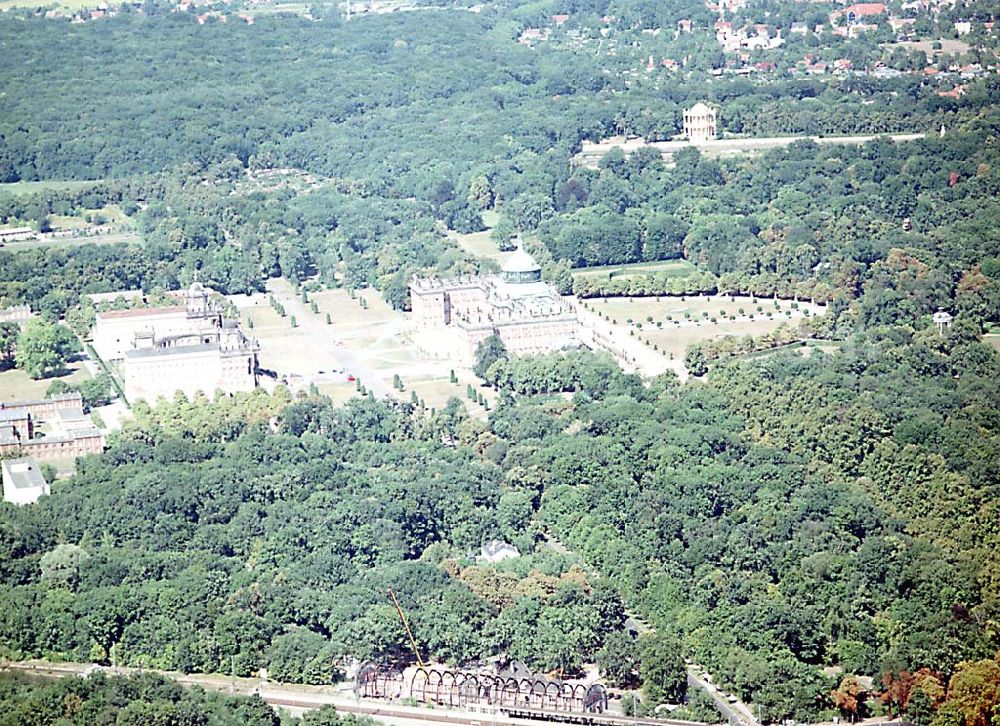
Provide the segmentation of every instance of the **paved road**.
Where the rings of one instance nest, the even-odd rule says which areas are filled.
[[[693,146],[706,156],[722,156],[734,154],[757,152],[787,146],[797,141],[807,140],[820,144],[835,144],[858,145],[885,136],[896,142],[902,142],[925,138],[923,133],[840,136],[800,136],[723,139],[715,139],[693,144],[687,140],[676,141],[647,142],[642,139],[625,139],[621,137],[614,137],[597,143],[584,141],[580,152],[575,158],[578,163],[593,167],[613,148],[620,148],[626,156],[638,149],[649,146],[659,149],[663,157],[668,158],[679,151]]]
[[[299,326],[307,332],[313,345],[338,362],[340,368],[356,377],[377,399],[395,399],[392,388],[385,384],[377,372],[369,366],[359,360],[350,350],[334,342],[328,327],[317,318],[286,283],[270,280],[267,284],[267,289],[285,308],[290,315],[294,315]]]
[[[666,355],[643,344],[640,338],[629,335],[625,326],[617,326],[601,318],[583,305],[573,295],[568,298],[575,308],[581,324],[581,341],[592,348],[597,348],[610,352],[625,372],[637,372],[646,377],[654,377],[671,368],[683,382],[688,375],[682,361],[670,361]]]
[[[705,692],[711,697],[716,707],[730,724],[741,724],[745,726],[759,726],[759,722],[755,719],[747,706],[739,701],[732,703],[712,684],[705,680],[700,674],[698,670],[688,666],[687,673],[688,684]]]

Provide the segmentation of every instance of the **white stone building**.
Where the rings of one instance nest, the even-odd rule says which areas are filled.
[[[693,143],[711,140],[717,138],[717,120],[716,111],[703,102],[699,102],[683,113],[683,128],[685,137]]]
[[[417,330],[416,343],[429,353],[446,353],[464,365],[472,365],[476,348],[481,341],[494,334],[499,336],[511,354],[518,355],[541,353],[579,346],[579,322],[574,308],[558,294],[554,287],[542,281],[540,267],[528,253],[519,247],[504,264],[500,275],[462,277],[445,280],[414,278],[409,287],[413,322]],[[434,335],[443,331],[453,335]]]
[[[50,489],[41,472],[38,462],[31,458],[3,460],[0,464],[2,474],[3,496],[5,501],[17,505],[33,504],[42,496],[50,494]]]
[[[196,281],[187,291],[186,305],[99,313],[94,331],[94,348],[106,362],[120,362],[125,396],[130,403],[142,398],[151,403],[161,396],[170,399],[179,391],[190,397],[200,391],[209,396],[220,390],[225,393],[252,390],[257,384],[257,343],[246,335],[235,321],[225,319],[211,298],[211,291]]]

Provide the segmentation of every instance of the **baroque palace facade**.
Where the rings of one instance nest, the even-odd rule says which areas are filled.
[[[474,363],[476,348],[481,341],[494,334],[498,335],[512,355],[541,353],[579,346],[579,321],[574,308],[550,285],[542,281],[540,267],[529,254],[519,247],[504,264],[500,275],[468,276],[448,279],[414,278],[409,285],[413,323],[417,331],[416,343],[430,353],[445,353],[458,359],[463,366]]]
[[[106,362],[120,364],[125,396],[131,402],[142,398],[152,403],[160,396],[171,398],[179,391],[190,398],[200,391],[209,396],[218,391],[229,393],[252,390],[257,384],[257,343],[246,335],[235,321],[225,319],[220,309],[211,299],[211,291],[199,282],[194,282],[186,292],[186,305],[98,313],[93,336],[94,348]]]

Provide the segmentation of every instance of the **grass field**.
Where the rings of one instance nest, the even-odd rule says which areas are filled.
[[[49,190],[61,191],[85,188],[100,183],[101,180],[94,180],[84,181],[74,180],[68,181],[46,180],[44,181],[23,181],[0,184],[0,193],[5,192],[16,196]],[[0,10],[13,7],[40,7],[43,3],[14,0],[0,0]],[[83,2],[82,0],[74,7],[96,7],[98,1]],[[63,2],[60,6],[69,7],[74,6],[72,2]]]
[[[23,250],[37,248],[66,248],[79,246],[87,244],[113,244],[141,242],[142,238],[137,233],[129,232],[122,232],[113,234],[88,236],[84,235],[41,240],[36,239],[6,243],[3,248],[10,250]]]
[[[666,274],[670,277],[685,277],[695,270],[695,266],[685,260],[664,260],[665,261],[635,263],[624,265],[615,265],[581,268],[572,271],[573,277],[630,277],[639,274],[648,274],[653,273]]]
[[[885,47],[890,49],[900,47],[910,50],[919,50],[924,52],[929,60],[942,53],[963,55],[968,52],[970,46],[965,42],[955,39],[941,39],[937,41],[926,40],[920,41],[905,41],[894,43],[885,44]],[[940,43],[941,47],[938,51],[933,47],[935,42]]]
[[[265,296],[255,296],[255,304],[251,307],[245,307],[240,310],[240,316],[247,328],[248,333],[259,340],[261,346],[259,361],[261,367],[268,369],[301,376],[310,375],[318,373],[308,336],[301,328],[291,328],[290,316],[282,318],[268,304]],[[248,327],[252,321],[253,328]]]
[[[13,369],[0,373],[0,401],[41,399],[45,397],[45,392],[54,381],[61,380],[74,386],[91,377],[85,366],[82,362],[70,363],[68,372],[62,376],[38,380],[31,379],[23,370]]]
[[[449,232],[449,238],[455,241],[464,251],[473,256],[492,260],[500,264],[502,254],[497,245],[490,237],[491,231],[487,230],[481,232],[466,234],[461,234],[454,232]]]
[[[491,240],[491,234],[499,219],[499,214],[491,209],[481,213],[486,230],[479,232],[464,234],[451,230],[447,230],[447,236],[469,254],[475,257],[489,259],[500,264],[505,255],[509,254],[500,251],[495,241]]]
[[[629,330],[631,335],[654,345],[670,360],[682,360],[688,347],[694,344],[728,335],[760,335],[773,331],[782,323],[797,324],[803,317],[806,310],[812,315],[822,314],[826,308],[806,302],[776,301],[772,299],[717,295],[713,296],[699,296],[648,298],[601,298],[586,301],[589,309],[601,315],[607,315],[620,326]],[[710,322],[713,316],[718,322]]]
[[[474,416],[485,415],[485,409],[467,398],[467,385],[471,384],[477,392],[482,392],[491,409],[496,405],[497,395],[494,390],[483,387],[478,379],[468,371],[456,370],[459,383],[452,383],[447,375],[418,378],[408,380],[404,379],[404,384],[410,390],[416,391],[418,396],[424,403],[427,408],[439,410],[445,406],[450,398],[454,397],[460,400],[469,412]]]
[[[390,307],[375,290],[362,290],[355,293],[357,299],[352,299],[347,291],[337,289],[311,294],[310,299],[316,301],[321,320],[328,311],[333,321],[330,330],[334,337],[375,371],[387,385],[391,386],[395,373],[401,377],[404,389],[396,395],[402,400],[409,401],[413,390],[428,408],[441,408],[452,395],[462,400],[473,415],[481,413],[482,408],[465,399],[466,383],[479,384],[469,371],[456,371],[460,383],[451,385],[448,364],[422,358],[404,337],[407,326],[406,316]],[[368,309],[363,309],[359,303],[364,298]]]
[[[360,395],[358,392],[354,383],[345,382],[339,383],[320,383],[316,385],[321,394],[330,397],[334,404],[338,406],[342,405],[349,400]]]
[[[385,302],[377,291],[371,290],[355,291],[355,299],[351,298],[348,291],[341,289],[333,289],[310,294],[309,299],[316,302],[322,316],[330,312],[335,332],[340,332],[340,326],[365,326],[403,319],[402,313],[395,311]],[[367,310],[361,306],[362,298],[367,305]]]
[[[1000,353],[1000,333],[991,333],[983,336],[983,341],[992,346],[996,350]]]

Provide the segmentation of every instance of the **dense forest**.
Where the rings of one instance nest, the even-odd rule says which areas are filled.
[[[942,99],[918,79],[785,79],[765,84],[692,72],[667,85],[630,78],[631,54],[599,57],[568,42],[532,49],[514,43],[519,28],[536,19],[525,8],[441,14],[441,22],[426,23],[413,14],[342,21],[265,16],[254,23],[197,23],[187,15],[124,16],[107,23],[74,25],[13,16],[0,19],[0,49],[14,62],[0,84],[0,180],[101,179],[88,188],[13,196],[0,190],[0,219],[44,224],[49,215],[119,205],[142,234],[143,244],[12,255],[0,250],[0,280],[6,300],[50,307],[57,315],[76,304],[78,293],[133,287],[173,289],[199,269],[201,279],[228,293],[256,290],[277,273],[296,280],[317,272],[325,284],[378,287],[398,309],[407,306],[405,281],[416,270],[455,274],[477,268],[441,233],[445,226],[463,233],[483,229],[482,212],[497,209],[502,241],[518,232],[541,237],[555,264],[550,275],[568,290],[566,267],[685,257],[718,277],[721,289],[830,299],[865,284],[871,266],[896,248],[944,257],[932,266],[950,266],[953,283],[968,262],[996,242],[984,204],[995,204],[998,162],[990,139],[997,127],[995,78],[974,81],[962,100]],[[701,98],[717,103],[727,132],[752,134],[934,132],[945,125],[946,137],[895,145],[880,140],[859,148],[807,144],[759,156],[713,161],[690,149],[665,166],[654,154],[609,155],[596,172],[571,163],[582,141],[639,129],[648,118],[667,125],[654,139],[678,133],[682,109]],[[675,283],[639,278],[629,289],[581,283],[579,294],[652,294],[715,289],[712,278]],[[264,193],[246,179],[276,169],[294,169],[314,176],[311,187]]]
[[[0,19],[0,181],[91,180],[80,188],[0,192],[0,220],[44,226],[50,215],[90,213],[113,204],[127,216],[142,242],[0,252],[0,304],[23,303],[82,332],[93,317],[81,294],[121,289],[174,290],[195,274],[224,293],[250,292],[275,275],[352,288],[377,287],[396,308],[406,308],[406,280],[413,271],[446,274],[483,270],[444,234],[484,230],[483,212],[498,213],[494,235],[504,245],[521,232],[564,293],[638,295],[714,290],[828,300],[828,312],[799,332],[830,339],[830,346],[714,361],[707,377],[681,385],[671,375],[644,382],[589,351],[524,358],[498,355],[476,372],[501,395],[486,421],[470,418],[458,400],[433,412],[361,398],[338,408],[320,395],[254,394],[136,408],[134,420],[33,507],[0,507],[0,658],[45,657],[200,672],[268,670],[274,679],[302,683],[336,682],[355,658],[409,659],[412,651],[385,590],[398,592],[423,655],[455,665],[507,652],[540,672],[572,673],[594,660],[612,685],[643,687],[644,708],[685,700],[684,657],[704,665],[722,687],[757,705],[766,722],[902,713],[921,726],[991,726],[1000,697],[1000,359],[980,335],[1000,318],[1000,120],[996,77],[972,81],[962,99],[941,99],[923,79],[817,78],[758,81],[713,75],[717,52],[693,47],[690,72],[665,85],[631,74],[638,51],[603,56],[566,36],[532,50],[514,42],[523,29],[564,8],[546,3],[490,5],[481,12],[404,13],[351,20],[262,15],[253,25],[196,20],[152,11],[83,25],[6,12]],[[72,701],[71,723],[102,715],[135,724],[151,713],[198,712],[203,723],[271,723],[267,708],[178,690],[159,681],[93,680],[53,685],[0,683],[0,702],[39,711]],[[572,161],[582,142],[622,132],[667,139],[679,130],[681,109],[702,98],[717,103],[728,134],[926,132],[921,140],[845,146],[802,141],[764,154],[715,159],[690,148],[664,161],[657,153],[609,154],[592,170]],[[612,10],[623,34],[688,14],[690,3],[619,2],[570,7],[582,19]],[[570,268],[682,257],[697,266],[690,277],[572,278]],[[495,537],[515,544],[523,556],[493,565],[475,559],[482,545]],[[637,639],[625,632],[626,608],[653,626]],[[929,316],[941,306],[955,317],[940,333]],[[268,174],[305,181],[267,188]],[[712,20],[700,3],[693,22]],[[678,715],[704,717],[694,703]]]
[[[336,664],[343,655],[407,657],[407,643],[384,589],[394,587],[409,612],[420,649],[436,658],[457,663],[505,650],[539,669],[577,669],[584,658],[636,664],[639,673],[673,673],[674,683],[644,681],[652,692],[681,694],[682,664],[663,669],[661,638],[700,661],[736,692],[758,704],[767,720],[826,715],[839,679],[822,675],[821,666],[835,666],[846,676],[930,672],[943,693],[951,676],[997,652],[997,592],[1000,366],[992,350],[968,336],[890,328],[857,336],[834,355],[781,353],[754,363],[721,364],[705,385],[678,386],[668,378],[646,386],[633,376],[605,372],[603,360],[577,363],[574,399],[505,399],[486,424],[467,418],[458,403],[429,417],[364,399],[337,410],[323,399],[252,396],[142,410],[113,446],[32,508],[4,508],[2,639],[10,656],[42,655],[211,672],[230,667],[246,675],[265,665],[282,681],[327,682],[338,677]],[[495,536],[514,542],[526,556],[494,567],[473,562],[480,543]],[[637,643],[620,637],[627,601],[658,629]],[[585,559],[555,553],[543,533],[554,534]],[[282,428],[273,433],[265,421],[277,412]]]

